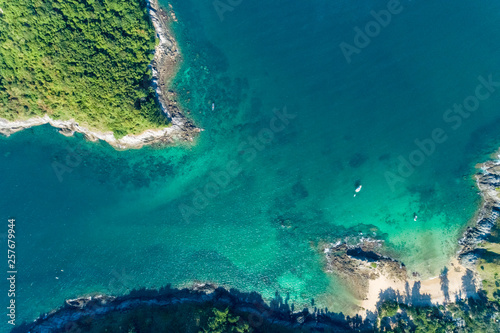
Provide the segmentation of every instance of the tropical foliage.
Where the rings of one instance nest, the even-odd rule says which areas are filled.
[[[154,93],[149,84],[150,76],[148,65],[152,58],[155,45],[155,32],[147,13],[144,0],[0,0],[0,117],[10,120],[25,119],[34,116],[47,114],[54,119],[73,119],[94,129],[114,131],[116,136],[122,136],[128,133],[136,133],[148,128],[164,126],[166,121],[155,103]]]
[[[214,315],[209,318],[208,322],[207,327],[200,332],[205,333],[231,333],[229,332],[241,333],[250,332],[250,328],[247,322],[240,321],[240,316],[235,316],[230,313],[228,307],[224,310],[219,310],[215,307],[213,310]]]
[[[409,332],[424,333],[439,332],[488,333],[498,332],[500,324],[500,318],[499,313],[500,307],[498,303],[488,301],[483,295],[479,299],[471,298],[465,301],[459,301],[445,305],[437,306],[411,306],[390,302],[382,304],[379,309],[380,326],[378,332]],[[400,312],[398,313],[393,310],[399,308]]]

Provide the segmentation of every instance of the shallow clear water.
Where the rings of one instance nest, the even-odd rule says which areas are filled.
[[[2,218],[17,217],[18,280],[17,284],[18,320],[28,320],[63,303],[64,299],[91,293],[124,293],[136,287],[185,286],[194,280],[209,281],[247,291],[256,290],[271,298],[275,291],[288,292],[294,303],[307,306],[314,297],[316,306],[326,306],[333,311],[349,311],[356,301],[339,280],[323,273],[323,260],[317,244],[369,235],[386,241],[385,251],[404,262],[409,269],[430,277],[438,273],[457,249],[456,241],[480,202],[471,177],[475,164],[486,159],[499,145],[500,91],[493,92],[456,130],[442,118],[448,108],[474,94],[480,76],[500,81],[498,57],[500,4],[496,1],[427,4],[421,1],[401,2],[403,10],[347,64],[339,45],[342,41],[353,44],[355,26],[363,28],[371,20],[370,11],[387,8],[387,1],[356,3],[349,1],[243,1],[220,18],[210,1],[171,1],[179,21],[175,26],[186,59],[174,84],[194,120],[205,129],[195,145],[117,152],[105,144],[87,142],[80,137],[65,138],[47,125],[0,139],[0,213]],[[414,141],[428,139],[437,127],[448,137],[409,174],[392,185],[387,180],[388,172],[397,176],[401,156],[407,160],[418,147]],[[72,166],[59,179],[53,168],[54,161]],[[290,116],[283,121],[272,119],[286,111]],[[364,186],[353,198],[358,183]],[[251,143],[260,136],[263,142]]]

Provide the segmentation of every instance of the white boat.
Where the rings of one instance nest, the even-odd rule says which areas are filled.
[[[355,189],[355,193],[356,192],[354,195],[355,198],[356,196],[356,193],[359,193],[361,191],[362,187],[362,185],[360,185]]]
[[[212,110],[213,112],[215,108],[215,104],[213,103],[212,103]]]

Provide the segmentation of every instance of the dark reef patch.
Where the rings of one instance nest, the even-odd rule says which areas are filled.
[[[358,168],[362,166],[368,159],[369,158],[365,155],[361,153],[357,153],[353,155],[349,161],[349,165],[353,168]]]

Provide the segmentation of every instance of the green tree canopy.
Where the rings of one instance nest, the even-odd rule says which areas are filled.
[[[147,13],[144,0],[0,0],[0,42],[0,117],[10,120],[25,119],[34,116],[47,114],[53,118],[65,120],[73,118],[80,123],[99,130],[112,130],[118,136],[166,125],[166,120],[155,103],[154,92],[150,87],[150,73],[147,68],[152,58],[155,45],[155,32]]]

